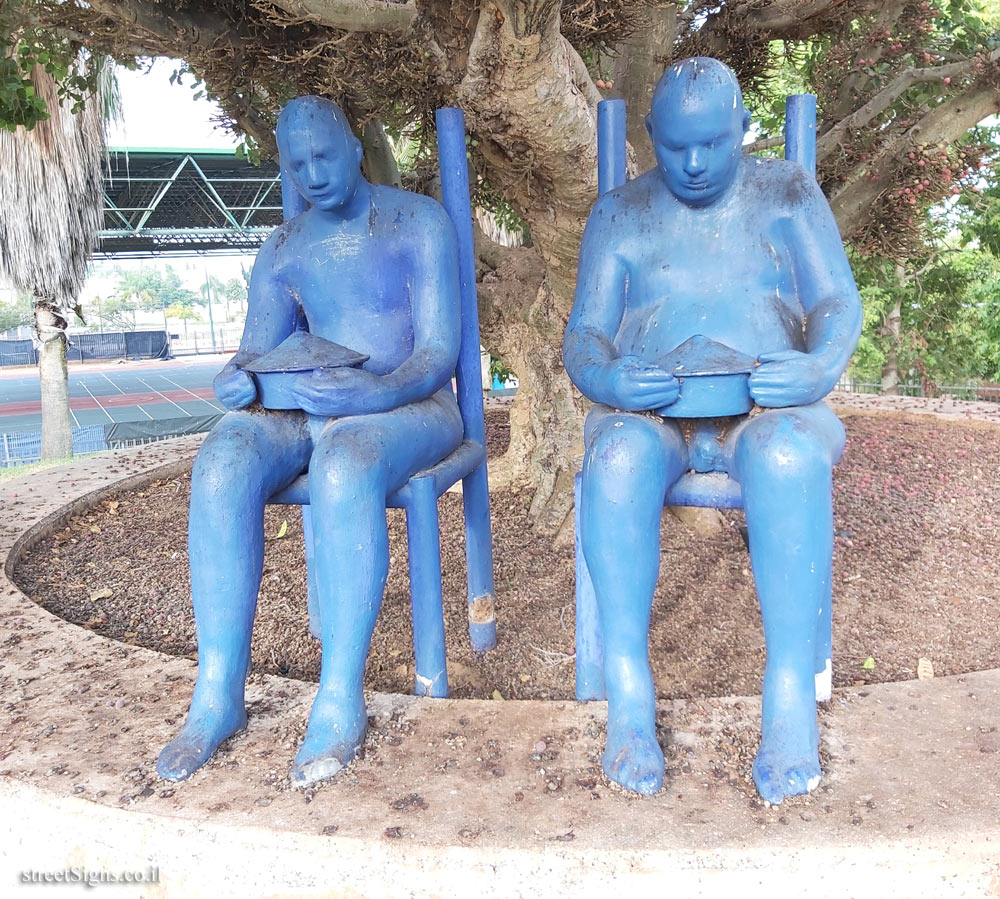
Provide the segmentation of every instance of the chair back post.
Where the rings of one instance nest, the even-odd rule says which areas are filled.
[[[465,439],[486,446],[480,354],[479,328],[474,245],[464,114],[459,107],[447,107],[436,110],[436,119],[442,198],[442,203],[455,228],[458,249],[461,303],[461,344],[456,374],[458,402],[464,425]],[[463,502],[465,519],[469,600],[470,642],[477,653],[496,646],[492,547],[486,458],[463,481]]]
[[[799,163],[815,177],[816,171],[816,127],[817,97],[811,94],[790,95],[786,99],[785,145],[785,159]]]
[[[455,228],[458,249],[461,304],[461,344],[456,374],[458,401],[465,427],[465,438],[485,444],[478,312],[473,231],[464,117],[462,110],[456,107],[447,107],[436,110],[436,118],[442,198],[442,203]]]
[[[597,109],[598,177],[598,194],[602,195],[608,191],[623,185],[626,181],[626,105],[623,99],[599,101]]]

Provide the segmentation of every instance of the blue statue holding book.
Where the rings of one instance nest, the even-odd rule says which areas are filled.
[[[463,342],[457,229],[441,205],[428,197],[367,182],[360,171],[362,147],[337,105],[315,96],[291,101],[279,115],[276,134],[285,184],[303,210],[275,230],[260,250],[253,269],[246,327],[239,351],[214,381],[216,394],[229,411],[206,438],[193,468],[189,536],[191,580],[199,650],[198,675],[188,716],[180,732],[161,752],[156,769],[165,779],[182,780],[205,763],[223,741],[247,726],[244,692],[264,549],[263,518],[265,504],[297,482],[311,513],[310,555],[322,651],[320,684],[290,779],[297,786],[332,776],[355,756],[365,737],[367,717],[362,688],[365,663],[388,572],[389,553],[385,506],[419,473],[431,511],[418,521],[419,539],[437,549],[436,497],[449,485],[434,467],[451,458],[454,479],[480,471],[481,572],[470,569],[470,593],[479,577],[479,627],[492,626],[492,581],[484,448],[470,442],[451,383]],[[419,644],[416,677],[430,695],[447,695],[439,582],[427,588],[437,602],[436,623],[414,607],[415,631],[428,631],[435,665],[424,675]],[[430,581],[426,570],[414,565],[411,528],[411,581]],[[478,400],[482,425],[482,387],[467,383],[465,393]],[[459,125],[455,142],[465,166],[464,131]],[[478,334],[470,341],[478,380]],[[466,515],[469,520],[471,490],[467,481]]]
[[[733,483],[746,513],[750,553],[766,638],[761,745],[752,769],[759,794],[771,803],[814,789],[821,777],[816,700],[828,696],[830,680],[829,634],[833,537],[831,472],[844,447],[845,429],[823,400],[837,383],[858,341],[862,318],[860,300],[832,213],[811,172],[795,162],[746,156],[741,148],[750,122],[734,72],[716,60],[696,57],[671,66],[656,86],[647,125],[658,163],[652,170],[603,194],[591,212],[583,238],[575,301],[564,339],[564,363],[574,383],[594,404],[586,420],[578,535],[596,603],[604,666],[595,678],[608,699],[608,731],[602,766],[609,777],[637,793],[654,793],[663,785],[664,757],[655,732],[655,693],[648,658],[648,632],[653,595],[660,567],[660,523],[664,502],[682,500],[678,486],[704,476],[709,484]],[[578,641],[578,691],[582,647]]]

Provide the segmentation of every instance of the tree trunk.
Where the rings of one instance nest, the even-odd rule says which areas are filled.
[[[614,94],[625,101],[627,110],[627,139],[634,152],[638,173],[644,172],[655,166],[655,158],[645,124],[645,117],[650,109],[653,91],[664,69],[664,56],[671,54],[677,31],[676,6],[651,7],[644,12],[645,23],[616,47],[617,53],[613,70]]]
[[[376,119],[370,119],[363,127],[360,137],[363,149],[362,169],[367,179],[373,183],[392,186],[398,188],[402,187],[402,181],[398,167],[382,123]]]
[[[484,341],[518,374],[519,386],[511,411],[511,440],[506,456],[491,463],[490,472],[492,485],[519,486],[534,490],[529,514],[540,532],[548,534],[568,533],[573,502],[573,478],[582,463],[582,418],[586,403],[567,377],[560,352],[566,320],[565,304],[551,290],[542,260],[533,249],[521,248],[510,251],[496,272],[486,276],[480,286],[481,326]]]
[[[579,244],[587,214],[596,196],[596,104],[600,98],[579,56],[559,32],[559,4],[551,2],[517,3],[510,0],[483,3],[458,95],[471,131],[479,137],[479,147],[491,185],[504,193],[527,222],[535,249],[512,251],[523,265],[528,253],[533,260],[530,281],[521,275],[498,273],[512,288],[494,296],[493,317],[484,314],[484,338],[519,376],[520,386],[511,417],[511,445],[505,458],[491,468],[494,483],[520,483],[535,488],[530,514],[540,533],[557,534],[571,522],[573,476],[578,469],[582,450],[582,421],[585,404],[565,373],[561,357],[562,335],[572,304]]]
[[[882,336],[889,338],[889,345],[882,368],[881,377],[881,393],[885,395],[898,395],[899,391],[898,351],[901,325],[901,295],[897,292],[893,307],[886,319],[881,330]],[[902,284],[905,274],[902,265],[896,265],[897,280]]]
[[[39,342],[39,372],[41,396],[42,426],[41,459],[45,460],[72,457],[72,432],[69,402],[67,359],[66,314],[50,299],[36,296],[34,310],[36,335]]]

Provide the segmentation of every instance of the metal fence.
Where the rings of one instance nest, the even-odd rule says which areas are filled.
[[[236,352],[239,347],[243,332],[243,324],[233,326],[218,326],[213,330],[206,328],[191,328],[186,332],[171,332],[171,352],[174,356],[218,353],[231,354]]]
[[[932,397],[949,397],[960,400],[971,401],[1000,402],[1000,385],[971,383],[963,385],[936,385]],[[881,383],[844,378],[837,385],[836,389],[845,392],[872,394],[882,394]],[[913,397],[926,397],[929,396],[920,382],[901,383],[897,384],[897,395]]]
[[[97,333],[85,332],[68,334],[67,361],[132,358],[153,359],[167,357],[169,348],[166,330],[143,330],[137,331],[102,332]],[[0,366],[33,365],[38,363],[38,352],[32,339],[0,340]]]
[[[41,454],[41,432],[36,432],[0,433],[0,467],[10,467],[39,461]],[[73,456],[91,454],[108,448],[105,438],[105,430],[103,425],[72,428]]]
[[[72,428],[74,457],[87,455],[111,449],[132,447],[178,436],[208,431],[222,414],[137,422],[120,422]],[[38,462],[41,456],[41,432],[16,432],[12,433],[0,433],[0,467],[6,468]]]

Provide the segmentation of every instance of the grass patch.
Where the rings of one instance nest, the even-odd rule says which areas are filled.
[[[60,459],[48,460],[22,465],[0,468],[0,483],[7,483],[21,477],[29,475],[45,469],[51,468],[63,465],[74,461],[74,457],[66,457]]]

